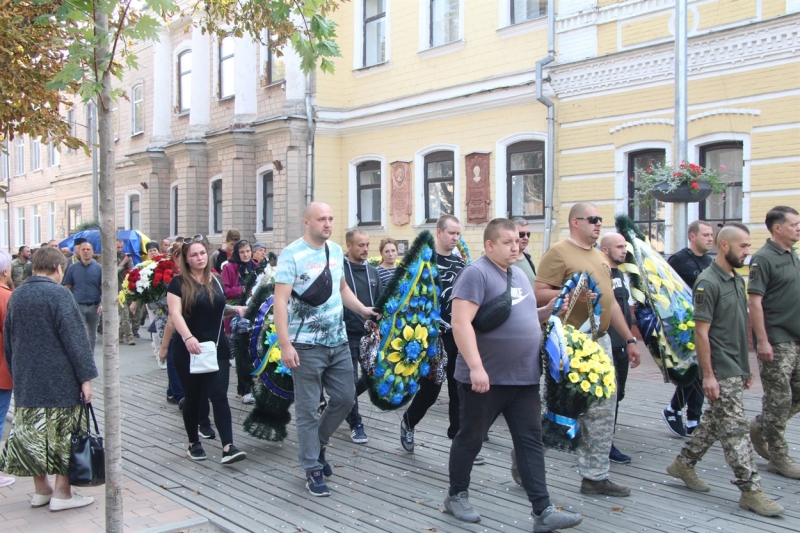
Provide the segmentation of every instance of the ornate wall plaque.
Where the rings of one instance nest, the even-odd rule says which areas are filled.
[[[391,164],[391,218],[394,225],[403,225],[409,223],[412,212],[412,178],[410,165],[406,162],[398,161]]]
[[[479,153],[475,152],[465,156],[466,186],[466,196],[467,222],[471,224],[479,224],[488,222],[489,218],[489,208],[491,201],[489,175],[489,153]]]

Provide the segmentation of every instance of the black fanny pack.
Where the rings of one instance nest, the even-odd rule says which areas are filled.
[[[494,330],[505,322],[511,314],[512,306],[511,290],[512,276],[511,267],[509,266],[507,272],[507,287],[505,292],[480,306],[472,322],[473,327],[478,331],[483,332],[488,332]]]
[[[332,275],[329,266],[329,249],[327,243],[325,244],[326,262],[326,266],[320,274],[304,292],[302,296],[292,289],[292,296],[297,299],[313,307],[318,307],[325,303],[332,296]]]

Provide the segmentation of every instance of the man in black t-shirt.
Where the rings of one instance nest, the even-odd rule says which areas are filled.
[[[628,328],[632,326],[632,315],[629,302],[630,293],[628,280],[625,275],[618,267],[625,262],[627,251],[625,238],[620,233],[608,233],[600,241],[601,250],[606,256],[611,266],[611,273],[614,295],[622,311]],[[628,374],[629,360],[627,352],[628,342],[613,327],[608,330],[611,339],[612,351],[617,383],[617,404],[614,421],[616,426],[619,404],[625,396],[625,387]],[[612,442],[609,458],[613,463],[626,464],[631,462],[631,457],[619,451]]]
[[[669,257],[668,263],[691,289],[700,273],[711,265],[714,259],[707,253],[713,248],[713,229],[708,222],[699,220],[691,223],[688,228],[689,246],[683,249]],[[670,403],[662,412],[662,416],[672,433],[681,437],[689,436],[700,421],[704,400],[701,378],[699,376],[695,382],[685,387],[677,387]],[[681,414],[684,407],[687,407],[687,421],[685,427]]]

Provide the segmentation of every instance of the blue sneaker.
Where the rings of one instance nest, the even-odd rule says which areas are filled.
[[[612,444],[611,450],[609,454],[609,458],[611,462],[618,464],[627,464],[631,462],[631,457],[621,452]]]
[[[312,496],[321,497],[329,496],[330,492],[324,480],[323,474],[322,470],[315,470],[313,471],[307,472],[307,481],[306,486]]]
[[[318,460],[322,466],[321,471],[325,477],[332,477],[332,469],[330,465],[326,460],[325,455],[326,448],[322,446]]]

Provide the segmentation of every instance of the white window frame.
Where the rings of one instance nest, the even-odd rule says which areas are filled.
[[[459,0],[459,33],[458,38],[448,43],[431,47],[430,42],[430,26],[431,22],[430,13],[430,4],[431,0],[419,0],[419,23],[418,54],[420,58],[427,59],[463,49],[465,44],[464,29],[464,10],[465,0]]]
[[[5,249],[9,249],[9,210],[5,208],[0,210],[0,248]]]
[[[76,132],[77,128],[76,117],[76,113],[74,108],[70,108],[72,109],[67,110],[67,121],[69,125],[69,135],[73,137],[77,137]],[[67,153],[70,154],[76,153],[76,150],[69,147]]]
[[[16,137],[14,141],[15,147],[15,176],[21,176],[25,174],[25,137],[21,135]]]
[[[235,97],[235,79],[236,75],[235,58],[235,37],[231,32],[222,38],[215,37],[213,51],[213,59],[215,67],[214,72],[214,81],[215,93],[218,100],[228,100]],[[223,60],[221,56],[222,41],[226,38],[230,38],[233,42],[234,52],[224,60],[227,61],[233,61],[233,78],[233,93],[223,96],[222,93],[222,65]]]
[[[48,202],[47,205],[48,214],[47,225],[47,241],[56,239],[56,206],[55,202]]]
[[[461,220],[461,204],[463,200],[461,196],[462,165],[460,147],[459,145],[446,143],[441,143],[428,146],[416,152],[414,158],[414,223],[416,226],[427,225],[436,225],[432,223],[426,223],[425,214],[426,191],[424,189],[424,166],[425,156],[431,153],[441,151],[452,151],[454,162],[454,215]]]
[[[179,182],[175,181],[170,184],[169,209],[169,215],[170,233],[173,237],[177,236],[179,217],[180,201]],[[176,207],[176,199],[178,204]]]
[[[191,39],[186,39],[178,44],[173,51],[172,77],[173,83],[172,89],[173,97],[173,106],[174,114],[180,116],[188,115],[190,111],[191,107],[181,110],[180,87],[181,87],[180,66],[180,56],[185,52],[193,53]],[[193,76],[193,68],[188,75]],[[193,67],[194,65],[194,56],[193,58]]]
[[[25,207],[17,207],[16,210],[15,233],[15,247],[19,248],[21,246],[25,246],[25,235],[26,231],[25,222]]]
[[[6,182],[11,178],[10,144],[7,139],[2,142],[3,146],[1,151],[0,149],[0,180]]]
[[[354,18],[354,35],[353,70],[366,69],[371,69],[389,64],[391,59],[391,30],[390,26],[391,20],[390,16],[391,4],[391,0],[386,0],[386,8],[384,17],[385,33],[385,56],[383,62],[374,64],[368,66],[364,64],[363,55],[365,37],[364,30],[364,0],[354,0],[353,4]]]
[[[209,210],[208,213],[209,217],[208,219],[209,223],[208,232],[209,235],[221,235],[224,231],[224,221],[221,221],[222,227],[219,232],[215,231],[214,222],[215,210],[213,192],[213,187],[215,182],[220,181],[221,189],[223,196],[223,220],[224,218],[224,191],[221,187],[224,187],[223,178],[223,174],[219,173],[211,178],[208,185]]]
[[[357,194],[358,176],[357,169],[360,164],[370,161],[378,161],[380,164],[381,180],[381,213],[380,226],[365,226],[362,228],[366,230],[375,229],[385,229],[387,225],[387,177],[389,173],[387,169],[387,161],[385,156],[378,154],[364,154],[351,160],[348,165],[348,227],[355,227],[358,223],[358,215],[357,211],[358,201]]]
[[[507,204],[507,157],[508,147],[517,143],[528,141],[543,142],[545,153],[545,181],[547,173],[547,166],[552,163],[547,160],[548,147],[547,146],[547,136],[546,132],[542,132],[527,131],[513,134],[496,141],[494,183],[495,181],[495,196],[494,200],[495,212],[495,217],[501,218],[505,218],[510,210]],[[529,223],[534,224],[541,222],[537,219],[535,220],[529,220]],[[548,205],[548,199],[544,198],[545,205]],[[545,184],[545,195],[547,188]]]
[[[31,171],[33,172],[42,170],[41,153],[41,138],[37,137],[35,138],[31,137],[30,139],[31,149],[30,153],[31,161]]]
[[[141,191],[134,189],[126,191],[124,198],[124,222],[123,227],[127,230],[133,230],[137,229],[141,230],[141,228],[135,228],[131,227],[130,220],[131,211],[130,208],[130,203],[131,197],[135,196],[139,196],[139,205],[140,227],[142,220],[142,214]]]
[[[60,165],[60,147],[55,144],[55,141],[50,141],[48,144],[48,161],[49,167],[54,167]]]
[[[131,92],[131,137],[144,133],[145,128],[144,123],[145,123],[144,88],[144,83],[138,83],[132,87]],[[141,109],[141,124],[137,124],[136,115],[136,109],[138,105]],[[137,98],[137,91],[138,90],[139,95]]]
[[[547,14],[539,16],[529,20],[512,24],[511,19],[511,4],[514,0],[499,0],[499,26],[497,30],[497,35],[502,39],[504,39],[536,31],[547,28],[548,19]]]
[[[257,169],[256,173],[257,205],[256,217],[257,221],[256,225],[257,229],[257,233],[268,234],[273,234],[275,227],[274,218],[275,196],[276,172],[274,169],[272,164],[267,164]],[[273,179],[273,229],[265,229],[263,224],[262,213],[264,208],[263,193],[263,175],[272,171]]]
[[[742,156],[744,164],[742,175],[742,223],[748,225],[752,223],[750,215],[751,193],[751,180],[750,176],[751,168],[751,139],[749,133],[727,132],[709,134],[689,139],[687,145],[687,152],[692,163],[699,164],[701,148],[707,145],[725,142],[742,142]],[[688,209],[688,220],[696,220],[699,216],[699,203],[690,203]],[[753,229],[763,229],[760,224]]]
[[[31,240],[34,245],[37,246],[42,242],[42,218],[41,213],[39,208],[39,204],[35,204],[31,206],[32,220],[32,231]]]

